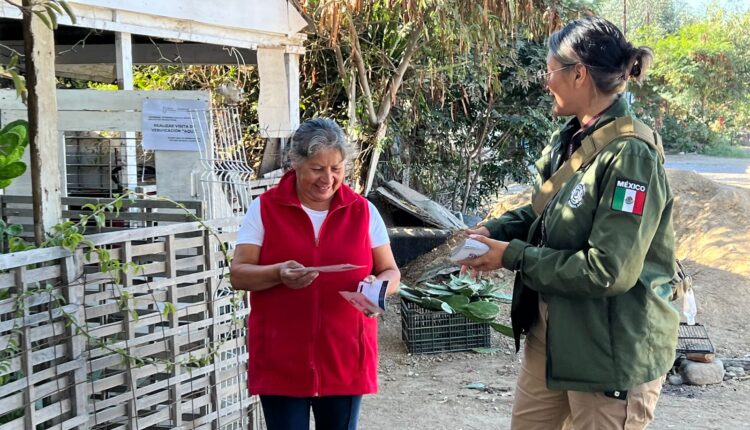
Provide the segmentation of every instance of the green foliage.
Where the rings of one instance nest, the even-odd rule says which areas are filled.
[[[667,143],[667,148],[687,152],[702,152],[705,147],[712,145],[710,144],[720,137],[712,132],[705,124],[695,121],[684,121],[672,115],[666,114],[663,118],[663,124],[660,131],[663,141]]]
[[[5,221],[0,219],[0,236],[5,235],[12,237],[16,237],[21,235],[23,233],[23,229],[21,225],[13,224],[8,225]]]
[[[450,314],[455,313],[460,313],[470,320],[482,323],[489,323],[493,329],[505,335],[512,336],[512,330],[507,326],[494,321],[501,310],[497,303],[511,303],[511,296],[501,291],[508,285],[498,285],[489,280],[478,280],[467,273],[459,276],[451,275],[448,281],[437,283],[424,282],[423,288],[411,288],[402,283],[399,294],[405,299],[412,301],[427,309],[442,311]]]
[[[50,29],[57,29],[58,25],[58,15],[67,15],[74,25],[76,22],[76,17],[67,1],[63,0],[34,0],[30,7],[24,7],[36,16]]]
[[[20,53],[15,52],[10,56],[8,64],[0,64],[0,77],[9,79],[13,82],[13,86],[16,90],[17,96],[22,97],[25,102],[26,86],[26,82],[24,77],[19,74],[17,69]]]
[[[462,64],[443,71],[453,77],[441,88],[430,88],[434,81],[415,82],[410,79],[404,92],[411,99],[399,106],[393,119],[392,133],[397,135],[397,157],[391,157],[391,168],[414,188],[429,196],[436,201],[455,211],[477,211],[490,202],[507,181],[525,182],[529,179],[528,165],[535,159],[555,126],[550,114],[551,106],[550,100],[541,86],[531,82],[535,72],[545,67],[546,47],[540,43],[527,40],[518,40],[511,44],[497,47],[504,56],[494,72],[496,83],[491,85],[484,69],[474,61],[474,56],[467,56]]]
[[[731,42],[726,26],[721,19],[713,19],[684,26],[677,31],[657,40],[653,40],[651,35],[644,32],[645,42],[652,45],[658,60],[654,63],[652,75],[657,81],[655,85],[661,95],[682,112],[708,119],[717,114],[716,109],[721,108],[737,100],[738,95],[745,95],[747,71],[742,70],[736,46]]]
[[[176,309],[174,305],[174,304],[167,302],[169,303],[165,303],[165,305],[164,309],[162,313],[165,318],[176,314]]]
[[[87,85],[88,88],[93,89],[108,91],[116,91],[120,88],[115,84],[104,83],[92,82],[88,82]]]
[[[490,2],[458,0],[440,1],[430,0],[418,2],[381,0],[369,2],[353,2],[308,0],[301,3],[315,29],[303,66],[303,118],[318,114],[332,117],[347,125],[360,150],[358,162],[365,163],[371,149],[389,150],[395,145],[409,145],[415,128],[409,122],[427,115],[432,103],[440,105],[445,101],[443,95],[450,94],[449,100],[458,99],[459,83],[469,67],[479,88],[472,97],[476,102],[467,116],[477,117],[482,110],[481,103],[475,96],[489,100],[491,94],[496,102],[504,89],[503,74],[497,71],[506,68],[515,51],[513,45],[518,39],[539,40],[571,13],[570,7],[580,7],[579,1],[529,0]],[[383,172],[383,180],[396,178],[403,165],[406,171],[421,158],[408,155],[409,151],[395,151],[398,158],[390,169]],[[424,120],[435,122],[427,127],[445,125],[441,117],[450,117],[450,111]],[[411,146],[415,148],[424,143],[418,141]],[[478,171],[469,167],[470,173],[476,175]]]
[[[719,11],[703,19],[690,22],[671,33],[664,33],[652,27],[645,28],[635,34],[635,43],[651,46],[654,50],[655,58],[650,80],[643,87],[632,90],[638,96],[635,104],[636,112],[653,125],[662,135],[665,147],[678,151],[712,151],[716,148],[729,145],[740,130],[747,129],[750,125],[750,44],[746,29],[750,22],[750,13],[728,15]]]
[[[674,0],[627,0],[626,8],[627,14],[627,35],[630,36],[633,30],[645,27],[650,27],[660,32],[671,32],[679,28],[688,18],[685,14],[684,8],[680,8]],[[625,2],[621,0],[601,0],[595,9],[603,17],[615,24],[623,31],[623,7]]]
[[[28,144],[28,123],[24,120],[18,120],[10,123],[0,130],[0,189],[3,189],[10,185],[15,178],[22,175],[26,170],[26,165],[21,160]]]
[[[744,150],[740,147],[725,142],[707,147],[703,152],[703,153],[707,155],[719,157],[740,158],[750,158],[750,153],[746,150]]]

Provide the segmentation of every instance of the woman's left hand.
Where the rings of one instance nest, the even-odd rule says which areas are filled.
[[[491,249],[481,256],[457,262],[463,266],[467,266],[476,272],[482,272],[495,270],[502,267],[502,260],[504,253],[508,246],[508,242],[491,239],[482,235],[472,235],[469,237],[485,244]]]

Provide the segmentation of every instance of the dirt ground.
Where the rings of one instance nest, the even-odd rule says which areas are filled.
[[[675,219],[678,254],[693,275],[698,306],[698,321],[706,326],[719,357],[750,358],[750,335],[749,331],[750,287],[750,160],[723,159],[690,155],[670,157],[669,168],[676,169],[669,172],[671,185],[675,196]],[[498,351],[488,354],[467,352],[430,355],[409,355],[401,339],[401,324],[398,302],[393,299],[389,311],[380,321],[380,393],[364,398],[360,429],[411,429],[482,430],[509,428],[515,380],[520,364],[520,354],[515,354],[511,339],[493,333],[492,344]],[[750,429],[750,379],[741,381],[731,380],[712,386],[665,385],[651,429]],[[408,281],[446,253],[444,249],[423,257],[403,270]],[[509,195],[502,198],[499,212],[524,201],[524,197]],[[466,388],[471,383],[484,383],[482,390]],[[509,273],[496,273],[498,279],[507,279]]]

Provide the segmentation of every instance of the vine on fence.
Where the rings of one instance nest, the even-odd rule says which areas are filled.
[[[0,387],[25,376],[22,371],[11,372],[13,359],[21,353],[22,324],[28,299],[36,295],[47,294],[51,320],[53,311],[58,312],[65,322],[66,327],[73,327],[74,334],[85,338],[88,344],[120,356],[125,364],[137,367],[150,365],[163,366],[167,372],[171,372],[178,366],[183,366],[189,371],[212,364],[225,341],[213,342],[208,346],[208,351],[202,355],[187,353],[187,357],[178,360],[156,357],[141,357],[134,355],[120,345],[122,340],[102,339],[92,335],[85,321],[80,322],[73,313],[66,311],[67,302],[59,292],[60,285],[45,283],[44,288],[37,284],[35,288],[24,289],[15,292],[13,311],[14,324],[10,332],[9,340],[0,353]],[[119,284],[123,275],[144,275],[144,267],[134,262],[122,262],[111,255],[108,249],[97,245],[85,236],[88,227],[92,224],[99,228],[106,226],[107,214],[118,216],[126,201],[133,202],[142,194],[127,192],[106,203],[83,205],[92,212],[81,215],[78,221],[64,221],[53,227],[47,239],[42,243],[41,248],[59,246],[73,253],[81,248],[86,261],[91,262],[93,255],[97,257],[100,271],[107,274],[116,292],[116,301],[120,310],[135,321],[139,319],[137,304],[142,299],[121,288]],[[9,225],[0,219],[0,238],[7,237],[9,252],[18,252],[36,249],[34,245],[25,241],[22,236],[23,228],[19,225]],[[205,230],[215,237],[227,264],[231,261],[227,246],[220,238],[217,232],[182,204],[165,197],[156,197],[157,200],[170,202],[182,210]],[[243,302],[244,292],[240,291],[230,296],[231,324],[239,329],[244,321],[237,316]],[[163,324],[165,319],[178,312],[177,306],[168,301],[159,313]],[[11,421],[23,415],[23,408],[0,416],[0,424]],[[10,289],[0,290],[0,300],[10,298]],[[222,268],[217,289],[228,275]],[[83,274],[74,282],[87,282]],[[152,302],[158,302],[151,291]]]

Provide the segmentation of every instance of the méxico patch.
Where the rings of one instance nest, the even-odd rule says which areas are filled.
[[[612,204],[612,209],[641,216],[642,214],[647,192],[647,186],[642,183],[622,178],[618,178],[615,186]]]

